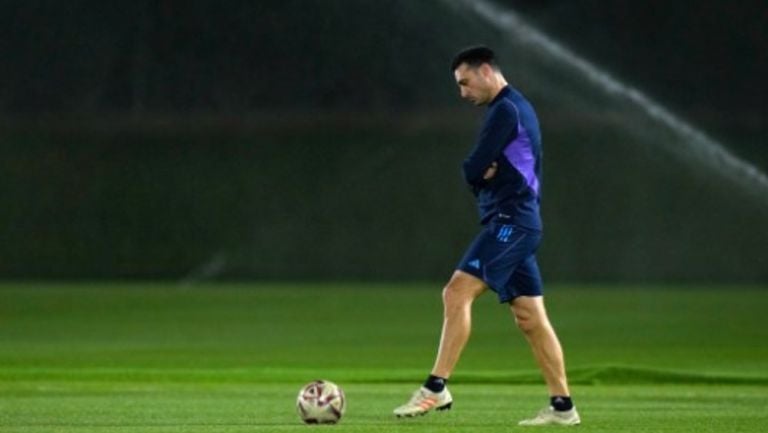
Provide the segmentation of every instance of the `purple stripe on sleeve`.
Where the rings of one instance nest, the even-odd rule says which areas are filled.
[[[525,179],[527,184],[532,190],[537,197],[539,193],[539,181],[535,172],[535,167],[536,161],[533,152],[530,137],[526,130],[521,123],[518,123],[518,131],[517,138],[508,144],[505,148],[503,153],[511,164]]]

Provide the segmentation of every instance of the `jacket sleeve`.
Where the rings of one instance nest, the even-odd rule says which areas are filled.
[[[487,114],[476,144],[471,152],[463,162],[463,173],[466,182],[475,192],[489,183],[482,177],[494,161],[498,160],[506,146],[517,137],[518,118],[515,108],[505,104],[501,104],[492,108]]]

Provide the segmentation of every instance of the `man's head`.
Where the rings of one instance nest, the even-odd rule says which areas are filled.
[[[484,105],[492,101],[503,87],[507,84],[496,61],[496,56],[490,48],[483,46],[475,46],[460,51],[451,62],[451,69],[454,75],[456,82],[460,89],[461,97],[470,101],[476,105]]]

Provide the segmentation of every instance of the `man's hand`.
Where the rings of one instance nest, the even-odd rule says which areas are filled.
[[[483,180],[489,180],[493,178],[496,174],[498,169],[498,163],[494,161],[491,165],[491,166],[487,168],[483,176]]]

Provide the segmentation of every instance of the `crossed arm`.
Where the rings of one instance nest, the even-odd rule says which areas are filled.
[[[517,134],[517,115],[515,109],[504,105],[500,105],[492,109],[487,115],[476,144],[473,150],[465,160],[463,165],[465,180],[475,190],[484,187],[487,181],[496,176],[498,169],[498,159],[502,154],[504,148],[510,141],[515,139]]]

